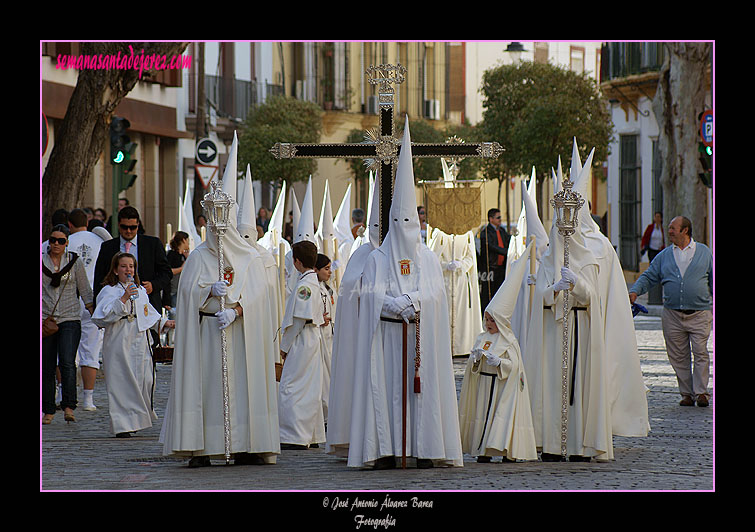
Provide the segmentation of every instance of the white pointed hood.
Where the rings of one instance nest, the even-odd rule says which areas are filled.
[[[511,318],[514,312],[518,296],[521,290],[523,279],[528,270],[528,263],[527,258],[531,248],[532,244],[531,241],[526,247],[523,254],[512,264],[503,283],[490,301],[485,310],[495,321],[501,333],[510,340],[508,335],[503,332],[507,330],[510,336],[516,339],[511,329]]]
[[[413,170],[409,121],[407,116],[399,157],[394,185],[394,189],[389,218],[389,229],[380,248],[388,257],[390,266],[389,270],[400,292],[407,294],[418,290],[418,281],[417,264],[418,248],[421,243],[420,228],[415,192],[415,186]]]
[[[333,218],[328,179],[325,183],[323,202],[316,234],[316,239],[321,253],[325,253],[325,243],[327,240],[327,254],[332,260],[334,256],[334,249],[333,249],[335,233],[334,232]]]
[[[443,179],[445,182],[445,188],[453,188],[454,184],[454,178],[450,171],[449,167],[444,158],[441,158],[441,161],[443,173]]]
[[[585,199],[585,203],[580,210],[579,215],[579,221],[584,235],[587,236],[587,232],[601,231],[592,217],[587,199],[588,195],[588,183],[591,172],[591,167],[595,149],[593,148],[575,180],[574,190],[580,194]]]
[[[368,230],[365,234],[367,241],[372,243],[373,247],[377,247],[380,241],[380,192],[379,175],[374,181],[372,185],[370,206],[368,208],[367,218]]]
[[[274,228],[278,231],[278,235],[282,235],[284,227],[285,215],[284,217],[285,202],[286,182],[283,181],[277,202],[270,219],[268,226],[268,230]]]
[[[351,233],[350,216],[351,192],[351,184],[349,184],[343,198],[334,220],[333,225],[334,233],[338,241],[339,245],[345,242],[353,240]]]
[[[241,236],[251,242],[256,242],[258,238],[256,219],[256,209],[250,168],[247,164],[245,179],[243,181],[239,201],[239,207],[237,228]]]
[[[179,230],[185,232],[189,235],[189,247],[191,251],[202,242],[194,224],[194,221],[191,192],[190,187],[187,186],[185,192],[179,215]]]
[[[227,162],[222,179],[222,190],[233,198],[235,204],[230,208],[229,219],[230,224],[235,228],[237,224],[238,200],[237,196],[238,178],[237,163],[238,141],[235,130],[233,140],[229,153]]]
[[[290,210],[292,214],[292,229],[295,235],[299,222],[301,216],[301,212],[295,192],[293,185],[290,189]]]
[[[301,208],[298,224],[294,232],[293,243],[304,240],[307,240],[317,244],[314,227],[314,218],[312,198],[312,178],[310,176]]]
[[[547,247],[549,242],[548,235],[539,217],[537,209],[536,190],[536,184],[534,176],[528,188],[527,193],[523,195],[524,207],[526,219],[527,242],[529,245],[531,236],[536,236],[536,256],[539,260]]]

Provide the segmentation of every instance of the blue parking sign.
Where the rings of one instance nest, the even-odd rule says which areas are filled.
[[[706,110],[703,114],[701,119],[700,130],[700,135],[703,142],[706,146],[712,146],[713,138],[713,110]]]

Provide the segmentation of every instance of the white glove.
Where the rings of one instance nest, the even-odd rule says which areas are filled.
[[[478,348],[474,348],[470,353],[470,357],[473,363],[477,363],[482,357],[482,353],[480,349]]]
[[[278,247],[272,247],[272,248],[270,251],[270,252],[273,256],[277,258],[279,251]]]
[[[455,271],[460,267],[461,263],[458,261],[451,261],[447,263],[446,264],[446,269],[451,272]]]
[[[236,310],[232,309],[226,309],[226,310],[215,313],[215,315],[218,319],[218,324],[220,329],[224,329],[230,325],[234,321],[237,316]]]
[[[224,297],[227,293],[227,285],[226,281],[217,281],[211,286],[210,295],[214,297]]]
[[[400,296],[387,301],[386,306],[387,310],[395,314],[400,315],[405,308],[412,305],[411,300],[408,295],[404,294]]]
[[[527,279],[527,285],[535,285],[536,283],[536,275],[532,274],[528,274]]]
[[[414,319],[416,315],[415,312],[414,308],[410,303],[410,305],[406,307],[399,313],[402,319],[407,322]]]
[[[575,273],[568,268],[566,267],[562,267],[561,270],[561,274],[563,279],[567,280],[570,284],[575,285],[577,281],[577,277]]]
[[[496,367],[501,364],[501,358],[491,353],[486,351],[487,352],[484,352],[487,364]]]

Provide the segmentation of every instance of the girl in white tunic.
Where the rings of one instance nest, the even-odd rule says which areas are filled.
[[[327,284],[332,275],[331,268],[332,264],[329,258],[323,254],[318,254],[315,269],[320,286],[320,294],[322,299],[324,311],[324,322],[320,329],[322,340],[322,346],[321,353],[323,361],[323,410],[326,424],[327,424],[329,392],[330,388],[331,363],[334,328],[334,319],[336,308],[336,296],[335,291]]]
[[[129,437],[132,432],[149,428],[157,417],[153,405],[154,373],[148,329],[162,326],[173,327],[173,321],[162,322],[160,316],[150,303],[146,291],[139,283],[135,256],[127,253],[118,253],[113,258],[110,271],[104,281],[105,285],[98,295],[96,308],[91,320],[104,331],[102,358],[107,388],[112,431],[119,437]]]

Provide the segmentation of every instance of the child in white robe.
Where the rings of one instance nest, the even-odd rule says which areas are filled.
[[[336,308],[336,295],[334,290],[329,286],[328,282],[332,275],[332,263],[326,255],[322,254],[318,254],[315,269],[320,286],[324,312],[324,322],[320,329],[322,337],[322,348],[321,353],[323,360],[324,367],[323,380],[323,407],[325,422],[327,425],[328,411],[328,404],[330,385],[331,363],[334,328],[334,320]]]
[[[504,282],[488,305],[485,312],[485,331],[479,334],[471,351],[462,383],[459,404],[460,427],[463,452],[477,456],[477,462],[490,462],[493,456],[501,456],[503,462],[521,460],[537,460],[537,451],[528,390],[519,344],[511,328],[511,318],[527,264],[527,252],[513,264]]]
[[[292,244],[292,254],[295,268],[299,273],[299,278],[287,302],[281,329],[282,333],[280,345],[281,357],[284,363],[279,386],[279,430],[282,450],[303,449],[325,441],[325,421],[323,409],[323,376],[325,372],[322,350],[322,336],[320,329],[325,322],[320,286],[314,267],[316,263],[317,251],[315,244],[304,240]]]
[[[154,365],[152,361],[150,327],[160,330],[164,327],[173,328],[174,321],[163,319],[150,303],[145,288],[139,285],[136,258],[128,253],[118,253],[113,258],[110,271],[103,281],[105,285],[98,295],[92,321],[104,331],[102,352],[103,366],[108,395],[108,404],[112,430],[118,438],[130,437],[133,432],[151,427],[157,418],[153,403],[154,379]]]

